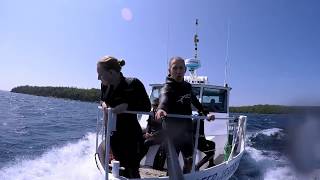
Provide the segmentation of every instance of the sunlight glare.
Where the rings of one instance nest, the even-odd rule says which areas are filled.
[[[127,21],[131,21],[133,17],[131,10],[128,8],[123,8],[121,11],[122,18]]]

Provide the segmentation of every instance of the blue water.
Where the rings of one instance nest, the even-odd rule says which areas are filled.
[[[60,179],[95,180],[103,177],[99,172],[96,167],[93,156],[95,151],[95,134],[97,111],[97,104],[53,98],[41,97],[0,91],[0,180],[9,180]],[[286,146],[287,134],[285,130],[288,125],[288,117],[281,115],[260,115],[248,114],[247,135],[247,150],[236,173],[231,179],[300,179],[296,174],[284,152]]]

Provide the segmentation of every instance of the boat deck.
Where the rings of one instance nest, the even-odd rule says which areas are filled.
[[[162,171],[153,169],[152,168],[150,165],[154,162],[146,163],[145,158],[144,158],[142,162],[143,162],[141,168],[139,168],[141,178],[148,178],[163,177],[167,175],[167,171],[166,170]],[[223,148],[226,141],[226,136],[224,135],[215,135],[217,136],[212,136],[207,139],[209,139],[213,140],[216,144],[217,148],[216,146],[215,163],[217,164],[222,163],[224,162],[223,157]],[[152,153],[154,156],[158,149],[157,147],[158,145],[155,146],[148,149],[155,152]],[[183,164],[182,161],[182,156],[183,155],[179,154],[179,157],[181,168]],[[203,157],[205,157],[204,156],[203,152],[201,157],[200,152],[198,152],[198,156],[197,158],[198,160]],[[207,163],[200,168],[201,170],[205,169],[206,166],[207,168]],[[166,169],[166,164],[165,167]]]
[[[140,168],[139,169],[139,170],[141,178],[149,178],[158,177],[162,177],[166,176],[167,172],[168,171],[162,171],[153,169],[149,167],[142,167]]]

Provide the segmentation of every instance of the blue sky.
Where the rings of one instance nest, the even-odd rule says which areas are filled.
[[[167,58],[173,56],[192,57],[194,53],[193,37],[195,30],[194,22],[197,17],[199,21],[198,33],[200,38],[199,49],[199,56],[202,66],[198,74],[208,76],[211,83],[222,85],[224,80],[224,69],[228,27],[230,23],[230,33],[229,56],[230,70],[228,80],[230,85],[233,89],[231,93],[231,105],[271,104],[286,104],[307,99],[315,100],[320,98],[320,64],[319,60],[320,54],[320,13],[319,9],[320,3],[316,0],[301,1],[287,0],[203,0],[199,1],[140,0],[133,1],[115,0],[30,0],[26,1],[14,0],[0,0],[0,89],[7,90],[19,85],[58,86],[70,86],[84,88],[100,87],[96,72],[96,61],[104,55],[112,55],[126,60],[126,64],[123,69],[125,76],[135,76],[142,80],[149,91],[148,84],[153,83],[164,82],[167,71]]]

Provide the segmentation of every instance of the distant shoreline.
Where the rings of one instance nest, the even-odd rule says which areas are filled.
[[[289,113],[289,111],[293,108],[289,106],[275,105],[263,104],[265,105],[256,105],[248,106],[230,107],[230,112],[233,113],[248,113],[265,114],[285,114]]]
[[[12,89],[11,92],[18,93],[48,97],[62,98],[66,99],[83,101],[88,102],[100,102],[100,89],[90,88],[92,89],[84,89],[72,87],[54,87],[48,86],[44,87],[34,86],[19,86]],[[267,114],[285,114],[300,107],[285,106],[281,105],[273,105],[265,104],[263,105],[242,106],[234,107],[230,107],[230,113],[246,113]],[[303,106],[302,109],[306,109]],[[320,107],[314,107],[319,109]]]
[[[92,89],[84,89],[72,87],[54,87],[48,86],[44,87],[34,86],[30,86],[26,85],[28,86],[19,86],[12,89],[11,92],[18,93],[33,95],[39,96],[50,97],[61,98],[75,100],[90,102],[99,102],[100,98],[100,89],[90,88]]]

